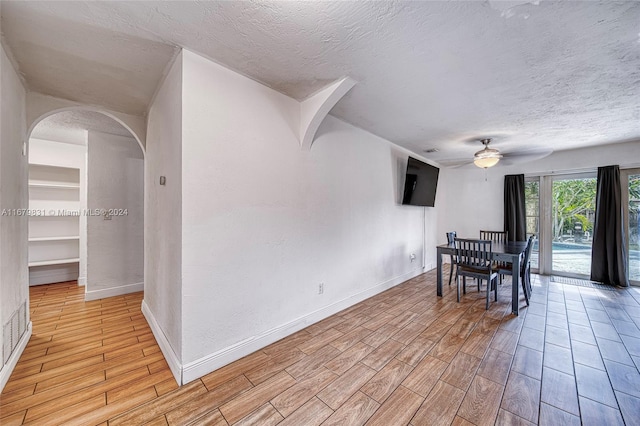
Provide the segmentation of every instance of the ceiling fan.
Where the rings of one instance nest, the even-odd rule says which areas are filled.
[[[474,155],[474,159],[473,161],[475,165],[481,168],[487,168],[495,166],[503,157],[497,149],[489,148],[490,138],[486,138],[479,141],[484,145],[484,149],[477,151]]]
[[[488,147],[492,140],[491,138],[481,138],[472,140],[475,142],[480,142],[484,148],[476,152],[473,156],[472,160],[462,161],[453,161],[449,162],[445,160],[441,162],[445,166],[456,168],[473,164],[478,167],[486,169],[497,165],[498,163],[506,165],[510,165],[527,162],[543,158],[552,153],[554,149],[548,148],[537,148],[527,149],[519,151],[502,153],[497,149]]]

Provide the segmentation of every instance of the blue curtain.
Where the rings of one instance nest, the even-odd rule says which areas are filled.
[[[627,276],[628,265],[621,198],[620,170],[618,165],[598,167],[595,218],[593,236],[591,268],[591,280],[613,285],[628,287],[629,283]]]

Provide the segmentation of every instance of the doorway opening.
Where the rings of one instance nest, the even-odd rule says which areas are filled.
[[[77,280],[78,284],[85,286],[85,300],[91,300],[144,290],[144,218],[144,154],[136,139],[125,127],[107,115],[93,111],[75,109],[55,113],[41,120],[33,129],[29,137],[29,285],[35,285]]]

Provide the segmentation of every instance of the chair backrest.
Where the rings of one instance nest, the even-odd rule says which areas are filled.
[[[535,235],[531,235],[527,241],[527,245],[525,249],[524,256],[521,267],[522,274],[527,269],[530,259],[531,254],[535,239]]]
[[[480,230],[480,240],[488,240],[496,242],[506,243],[508,240],[508,231],[490,231]]]
[[[455,238],[456,254],[456,263],[462,266],[470,267],[476,269],[485,269],[489,271],[491,270],[492,260],[492,241],[487,240],[461,239]]]
[[[456,230],[451,232],[447,232],[446,234],[447,238],[447,242],[449,245],[453,244],[457,236]]]

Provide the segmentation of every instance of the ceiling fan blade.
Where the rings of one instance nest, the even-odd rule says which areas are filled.
[[[457,159],[459,160],[446,160],[438,161],[439,164],[446,168],[455,169],[465,167],[470,165],[474,165],[472,160],[461,160]]]
[[[550,155],[554,150],[550,148],[535,148],[531,149],[527,149],[513,152],[502,153],[502,157],[496,166],[506,166],[524,163],[540,159]],[[448,159],[438,160],[438,163],[443,167],[451,169],[466,168],[471,168],[476,167],[473,162],[473,158],[464,160],[458,159]]]
[[[550,148],[539,148],[508,153],[504,153],[501,162],[505,165],[510,165],[523,163],[541,159],[549,155],[554,151]]]

